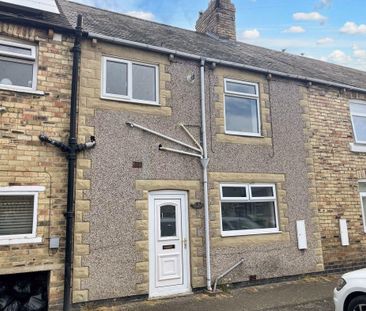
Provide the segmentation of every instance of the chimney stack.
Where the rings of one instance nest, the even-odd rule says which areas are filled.
[[[236,30],[235,19],[236,11],[235,7],[231,2],[231,0],[211,0],[208,8],[205,12],[200,12],[200,15],[196,23],[196,32],[207,33],[212,34],[219,37],[223,39],[236,40]]]

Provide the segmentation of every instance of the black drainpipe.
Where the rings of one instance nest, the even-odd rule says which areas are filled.
[[[73,55],[72,82],[71,95],[70,120],[70,133],[68,145],[58,141],[53,140],[44,135],[40,135],[39,138],[42,142],[48,143],[59,148],[66,153],[68,160],[68,174],[67,197],[67,210],[65,214],[66,220],[66,231],[65,254],[65,266],[64,289],[64,300],[63,311],[71,311],[71,287],[72,265],[74,214],[74,195],[75,173],[75,165],[77,157],[77,153],[84,150],[92,148],[95,146],[95,138],[91,136],[91,141],[85,144],[78,144],[76,135],[77,121],[77,101],[78,91],[79,69],[81,50],[81,42],[83,34],[82,29],[82,15],[78,15],[77,20],[77,26],[75,30],[75,38],[74,45],[72,49]]]
[[[82,27],[82,16],[78,15],[77,20],[77,24],[75,36],[74,46],[72,50],[73,54],[72,82],[71,95],[70,120],[70,127],[69,146],[70,150],[68,154],[68,178],[67,201],[66,224],[65,260],[64,298],[64,311],[69,311],[71,306],[71,279],[72,269],[73,233],[74,211],[74,189],[76,154],[77,141],[76,134],[77,100],[78,90],[79,70],[79,66],[81,51]]]

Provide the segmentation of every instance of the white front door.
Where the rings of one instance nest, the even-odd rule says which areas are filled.
[[[149,269],[150,287],[149,294],[150,298],[180,294],[190,292],[189,250],[188,231],[188,215],[187,196],[185,192],[175,191],[150,192],[149,199]]]

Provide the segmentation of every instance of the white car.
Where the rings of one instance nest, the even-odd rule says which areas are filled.
[[[339,279],[337,286],[334,290],[334,297],[335,311],[366,311],[366,269],[358,270],[344,274],[341,279]]]

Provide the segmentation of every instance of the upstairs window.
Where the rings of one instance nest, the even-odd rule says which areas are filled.
[[[350,102],[350,110],[354,136],[355,142],[361,144],[366,144],[366,102],[354,101],[355,102]]]
[[[259,96],[258,88],[258,84],[233,80],[229,79],[225,79],[224,83],[225,85],[225,133],[234,135],[253,136],[261,136],[260,129],[261,128],[260,121]]]
[[[155,65],[145,64],[107,57],[103,57],[102,84],[102,98],[140,103],[157,105],[159,101],[158,96],[158,67]]]
[[[36,89],[36,47],[34,46],[26,45],[13,42],[0,40],[0,87],[9,89],[31,91]]]
[[[232,236],[269,233],[274,233],[279,231],[277,212],[275,185],[271,184],[221,184],[221,214],[222,236]]]

